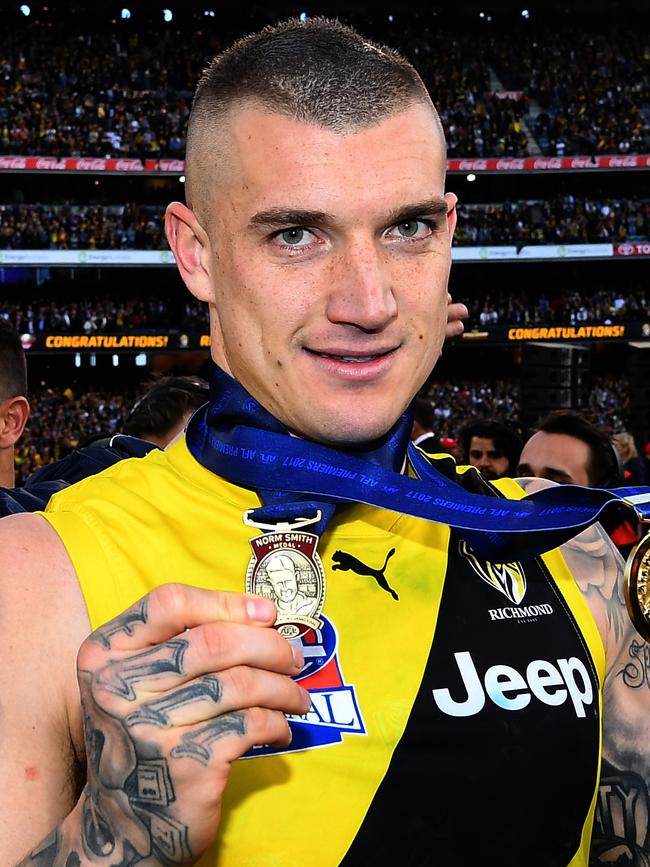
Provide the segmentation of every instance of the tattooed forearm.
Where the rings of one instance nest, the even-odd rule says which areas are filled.
[[[626,663],[619,671],[618,675],[626,686],[633,689],[639,689],[644,687],[650,690],[650,647],[644,642],[634,639],[631,643],[629,649],[629,654],[631,661]]]
[[[15,867],[54,867],[59,851],[60,839],[58,829],[54,829],[29,855],[18,863]]]
[[[646,783],[638,774],[623,771],[604,761],[602,771],[594,824],[590,862],[591,866],[614,863],[631,865],[647,865],[650,861],[650,844],[648,818],[650,807],[650,800]]]

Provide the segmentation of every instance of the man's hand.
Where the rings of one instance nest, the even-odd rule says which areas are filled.
[[[459,336],[463,333],[464,327],[463,320],[468,318],[469,314],[468,310],[465,304],[458,302],[453,302],[451,294],[448,294],[447,322],[446,329],[446,337],[447,339]]]
[[[78,674],[83,712],[88,769],[86,785],[76,809],[75,834],[65,822],[58,836],[56,855],[77,854],[76,840],[92,863],[110,855],[110,864],[124,864],[147,857],[147,863],[193,864],[211,842],[218,828],[222,795],[228,779],[231,763],[257,744],[289,744],[291,735],[284,713],[303,714],[310,706],[309,694],[290,678],[303,668],[302,653],[271,628],[276,616],[274,603],[259,597],[208,591],[177,584],[158,587],[124,613],[92,633],[81,646],[78,658]]]

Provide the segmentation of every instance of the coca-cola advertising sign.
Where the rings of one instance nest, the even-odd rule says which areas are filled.
[[[452,158],[448,160],[447,171],[453,173],[486,172],[516,173],[520,172],[629,170],[650,168],[650,155],[610,155],[612,156],[533,157]],[[185,170],[184,159],[148,159],[144,161],[134,158],[65,157],[34,156],[0,156],[0,172],[25,171],[37,172],[44,171],[69,172],[109,173],[183,174]]]

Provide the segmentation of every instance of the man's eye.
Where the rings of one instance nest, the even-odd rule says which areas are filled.
[[[402,238],[407,239],[420,239],[428,237],[431,233],[431,225],[427,222],[423,220],[418,220],[412,219],[410,220],[405,220],[397,224],[392,231]]]
[[[307,245],[311,239],[311,233],[304,229],[299,227],[294,227],[281,231],[277,236],[284,245],[295,247],[302,247]]]

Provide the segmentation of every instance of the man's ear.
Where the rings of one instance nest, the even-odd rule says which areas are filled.
[[[445,194],[445,200],[447,201],[448,211],[447,216],[449,236],[451,245],[457,222],[457,211],[456,206],[458,201],[457,196],[453,193],[449,192]]]
[[[208,235],[189,208],[180,202],[173,202],[166,208],[165,221],[165,232],[182,278],[189,290],[197,299],[207,302],[212,301],[212,285],[210,273],[210,252]]]
[[[17,396],[8,399],[0,403],[0,449],[11,448],[15,444],[22,434],[30,414],[30,404],[24,396]]]

